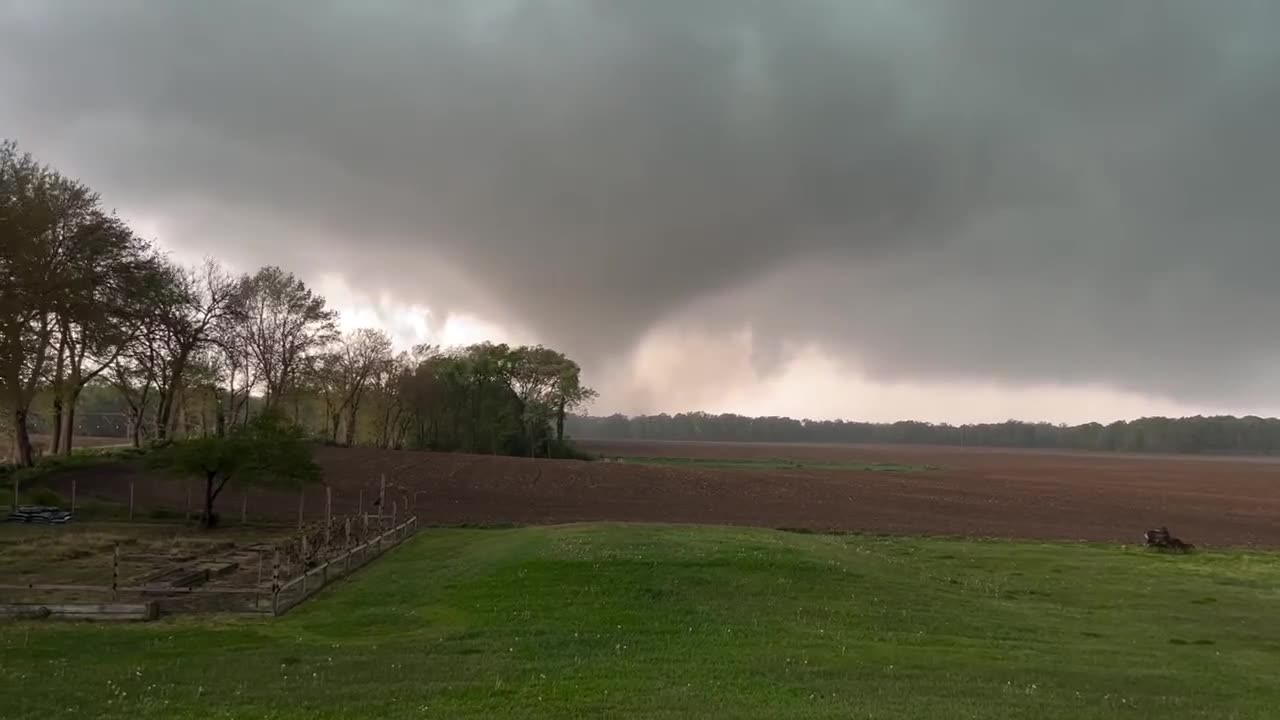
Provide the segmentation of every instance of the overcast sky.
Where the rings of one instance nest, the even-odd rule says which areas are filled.
[[[577,357],[602,395],[595,412],[705,410],[867,419],[988,420],[1010,417],[1064,421],[1220,411],[1276,414],[1280,401],[1280,4],[1266,0],[830,0],[598,0],[378,2],[172,2],[0,0],[0,134],[93,186],[140,230],[186,260],[212,254],[243,270],[277,262],[327,294],[351,325],[380,324],[401,342],[499,340],[548,343]]]

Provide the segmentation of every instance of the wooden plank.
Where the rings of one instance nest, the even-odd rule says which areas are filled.
[[[43,607],[58,613],[139,613],[144,612],[149,604],[145,603],[10,603],[0,604],[0,609],[7,610],[17,609],[24,610]]]
[[[50,591],[92,591],[109,592],[113,589],[109,586],[90,585],[58,584],[31,583],[29,584],[0,584],[0,590],[27,590]]]
[[[153,601],[140,604],[102,603],[34,603],[0,604],[0,616],[82,620],[155,620],[158,616],[158,607]]]
[[[145,585],[143,586],[122,586],[114,589],[119,592],[132,592],[170,594],[252,594],[264,592],[258,588],[190,586],[184,587]],[[113,588],[108,586],[61,584],[0,584],[0,590],[64,591],[89,592],[112,592]]]
[[[158,586],[143,586],[141,587],[131,587],[119,588],[123,592],[135,592],[160,595],[175,594],[242,595],[260,594],[266,591],[260,588],[192,586],[186,587]]]

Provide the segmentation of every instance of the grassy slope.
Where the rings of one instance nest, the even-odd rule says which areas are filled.
[[[651,526],[586,525],[508,530],[433,530],[279,621],[184,620],[131,626],[0,624],[0,715],[7,717],[350,717],[923,718],[1273,717],[1280,700],[1275,674],[1280,667],[1280,557],[1257,554],[1205,554],[1177,557],[1103,547],[801,535],[762,530]]]

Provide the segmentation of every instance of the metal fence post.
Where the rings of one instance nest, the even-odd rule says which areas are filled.
[[[118,587],[119,575],[119,564],[120,560],[119,543],[116,542],[113,547],[112,585],[111,588],[113,601],[118,601],[119,597]]]
[[[278,549],[274,553],[273,563],[272,590],[272,611],[273,615],[279,615],[279,590],[280,584],[279,580],[280,568],[280,553]]]
[[[326,553],[332,541],[331,535],[332,519],[332,494],[331,487],[326,486],[325,490],[326,494],[325,515],[325,537]]]

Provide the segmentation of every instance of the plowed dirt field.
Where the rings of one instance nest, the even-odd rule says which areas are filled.
[[[1164,524],[1183,539],[1201,546],[1250,546],[1280,548],[1280,460],[1013,451],[929,447],[647,442],[585,442],[586,449],[608,456],[796,460],[796,467],[708,467],[695,463],[654,466],[612,462],[557,461],[357,448],[323,448],[316,451],[331,490],[334,514],[371,508],[382,474],[387,475],[387,503],[403,514],[407,505],[427,524],[540,524],[598,520],[718,524],[865,532],[1140,543],[1143,529]],[[184,509],[190,484],[121,468],[77,472],[79,496],[125,501],[133,481],[139,508]],[[225,516],[238,518],[243,502],[251,517],[287,521],[299,516],[299,492],[228,488],[218,505]],[[314,485],[306,490],[301,511],[311,519],[324,512],[325,489]],[[818,463],[892,463],[910,467],[904,471],[808,467]],[[47,482],[66,495],[71,475]]]

